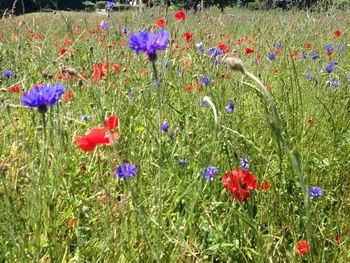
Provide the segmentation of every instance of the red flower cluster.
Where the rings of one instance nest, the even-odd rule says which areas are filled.
[[[254,53],[254,49],[252,49],[248,47],[245,49],[245,53],[248,54]]]
[[[181,10],[179,11],[175,14],[176,19],[179,20],[183,20],[183,22],[186,18],[186,14]]]
[[[190,32],[185,32],[184,35],[186,42],[189,43],[191,42],[193,34]]]
[[[255,190],[257,187],[257,181],[254,175],[250,172],[249,171],[238,168],[237,170],[230,171],[225,174],[222,179],[223,184],[226,189],[231,192],[234,198],[240,203],[246,201],[250,195],[249,189]]]
[[[105,127],[101,127],[93,128],[86,132],[84,136],[76,136],[75,139],[76,144],[78,145],[81,150],[86,151],[90,151],[94,150],[97,145],[102,144],[107,145],[111,145],[119,139],[119,135],[114,130],[118,125],[118,119],[116,116],[112,116],[106,120],[105,123]],[[109,134],[107,131],[108,129],[110,132]]]
[[[342,31],[340,30],[336,30],[335,29],[334,34],[336,37],[341,37],[342,35]]]
[[[159,20],[155,22],[155,25],[159,27],[164,27],[165,23],[165,20],[163,19],[159,19]]]

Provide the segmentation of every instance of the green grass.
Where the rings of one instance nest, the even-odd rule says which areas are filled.
[[[349,262],[350,172],[350,110],[349,81],[350,71],[349,34],[350,14],[345,12],[309,13],[301,11],[271,12],[230,9],[223,15],[215,10],[195,15],[189,13],[185,22],[176,21],[171,10],[165,29],[171,33],[173,43],[166,51],[158,53],[157,69],[161,86],[153,87],[152,67],[143,53],[136,56],[127,45],[129,36],[121,33],[124,25],[133,33],[148,27],[164,15],[161,9],[138,12],[113,13],[109,18],[89,13],[38,13],[0,21],[0,33],[5,37],[0,42],[0,71],[11,70],[16,74],[10,78],[0,78],[1,93],[0,144],[0,258],[2,262],[263,262]],[[294,173],[285,150],[274,137],[265,115],[264,104],[259,95],[244,83],[256,84],[240,73],[231,71],[225,64],[213,64],[206,51],[220,42],[236,50],[234,54],[242,59],[247,69],[260,78],[270,91],[276,101],[286,142],[298,149],[303,170],[302,180]],[[38,83],[61,83],[75,95],[71,100],[63,99],[46,114],[46,128],[38,111],[21,105],[21,94]],[[239,166],[239,160],[246,153],[250,161],[250,170],[258,179],[258,187],[243,204],[239,204],[223,186],[221,180],[225,173]],[[76,146],[74,138],[103,123],[110,115],[118,115],[120,140],[114,146],[98,146],[94,151],[85,153]],[[114,171],[122,160],[137,165],[138,174],[129,180],[119,180]],[[325,190],[325,196],[311,199],[308,208],[299,204],[304,198],[301,183],[306,183],[306,187],[317,186]],[[78,79],[57,79],[65,65],[87,75],[89,79],[79,88]],[[96,83],[92,82],[92,64],[110,63],[110,72]],[[304,257],[296,255],[295,244],[306,238],[312,247]],[[214,121],[212,109],[198,105],[205,95],[210,97],[218,112],[218,126]],[[200,172],[210,165],[219,169],[214,181],[205,181]],[[89,33],[103,20],[110,22],[111,29],[98,35]],[[159,129],[162,122],[168,122],[175,135],[173,139]],[[274,49],[276,43],[284,47],[272,62],[266,58]],[[317,71],[334,61],[338,62],[331,74]],[[333,56],[327,58],[323,49],[328,43],[336,47]],[[186,31],[193,32],[193,41],[188,45],[182,36]],[[199,84],[202,76],[210,77],[214,81],[207,85]],[[290,56],[291,52],[308,53],[307,59]],[[225,109],[232,99],[236,110],[230,114]],[[195,43],[204,42],[205,53],[198,52]],[[340,81],[340,87],[333,87],[326,83],[330,79]],[[21,93],[10,93],[9,87],[20,85]],[[317,51],[321,58],[311,61],[310,54]],[[338,38],[332,33],[338,28],[344,35]],[[337,46],[341,42],[345,47],[344,53],[339,53]],[[246,46],[254,49],[254,54],[244,54]],[[69,52],[61,57],[59,50],[65,46]],[[252,60],[261,55],[261,63],[257,66]],[[187,166],[178,166],[179,159],[187,160]],[[265,192],[260,186],[264,183],[272,184]],[[83,114],[91,117],[86,123],[80,119]],[[192,85],[193,91],[184,91],[184,85]],[[65,39],[74,43],[71,47],[63,45]],[[313,73],[314,79],[306,79],[305,73]],[[313,49],[303,48],[307,42],[312,43]],[[119,64],[119,70],[113,71],[112,64]],[[128,99],[129,92],[134,92],[136,98]],[[341,236],[341,243],[337,246],[335,238]],[[240,45],[236,44],[239,38],[246,38]],[[167,61],[168,67],[161,66]]]

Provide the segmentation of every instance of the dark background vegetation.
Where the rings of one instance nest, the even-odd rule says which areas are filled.
[[[126,8],[131,7],[130,2],[139,3],[140,1],[145,5],[149,7],[163,5],[173,5],[179,8],[183,8],[187,10],[193,9],[200,3],[203,7],[215,6],[219,7],[223,12],[225,7],[232,6],[243,6],[252,9],[284,8],[284,9],[293,8],[307,8],[336,6],[340,8],[350,7],[350,0],[129,0],[112,0],[118,4],[116,10],[121,7]],[[17,15],[30,12],[56,10],[92,10],[95,8],[102,8],[107,1],[88,0],[0,0],[0,15],[12,13]]]

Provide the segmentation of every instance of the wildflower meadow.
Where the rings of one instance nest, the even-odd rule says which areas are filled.
[[[314,11],[298,10],[251,11],[247,9],[229,8],[223,14],[217,8],[206,8],[197,12],[157,7],[113,12],[113,2],[107,2],[105,14],[63,11],[32,13],[0,20],[0,139],[0,262],[350,262],[350,12],[343,10]]]

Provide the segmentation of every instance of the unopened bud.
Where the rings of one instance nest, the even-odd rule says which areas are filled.
[[[245,69],[243,63],[240,59],[231,57],[227,57],[229,58],[226,58],[226,62],[227,66],[229,66],[232,70],[239,71],[243,73],[244,73]]]

